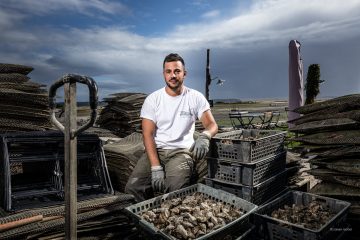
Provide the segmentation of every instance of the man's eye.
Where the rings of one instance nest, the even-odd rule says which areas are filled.
[[[179,74],[182,72],[180,71],[182,70],[178,69],[173,71],[171,70],[166,70],[165,73],[168,74],[174,73],[175,74]]]

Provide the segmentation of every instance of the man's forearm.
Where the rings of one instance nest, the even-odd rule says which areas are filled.
[[[210,138],[217,134],[218,130],[218,127],[216,123],[212,123],[208,125],[203,132],[204,133],[210,137],[208,138]]]
[[[218,126],[210,110],[205,112],[204,112],[200,120],[201,120],[202,123],[205,130],[202,132],[207,135],[209,139],[213,137],[218,131]]]
[[[144,136],[144,143],[146,152],[151,166],[159,166],[160,164],[160,163],[157,152],[155,141],[153,137],[151,136]]]

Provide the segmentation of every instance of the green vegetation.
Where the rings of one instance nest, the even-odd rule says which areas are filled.
[[[305,104],[311,104],[315,102],[316,95],[317,96],[320,92],[319,87],[320,83],[324,82],[324,80],[320,80],[320,65],[318,64],[311,64],[308,69],[307,77],[305,86],[306,96]]]

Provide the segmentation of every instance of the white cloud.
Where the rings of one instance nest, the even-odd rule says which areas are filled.
[[[248,53],[253,51],[253,55],[261,57],[265,48],[268,52],[281,50],[286,59],[286,50],[289,40],[297,39],[309,46],[312,43],[327,43],[331,42],[340,43],[347,39],[360,38],[360,1],[350,0],[345,3],[341,0],[268,0],[255,2],[246,13],[242,11],[238,16],[220,18],[220,12],[214,11],[205,13],[204,18],[217,17],[217,22],[207,21],[179,26],[175,30],[161,37],[145,37],[118,26],[111,26],[103,28],[97,27],[64,29],[32,27],[27,29],[23,29],[15,27],[24,19],[24,13],[13,14],[20,6],[12,1],[2,1],[1,6],[6,2],[12,14],[6,12],[0,7],[0,28],[11,27],[6,33],[0,36],[1,42],[5,42],[8,47],[0,57],[1,61],[15,61],[19,63],[30,63],[36,65],[38,73],[36,76],[48,82],[69,71],[96,76],[104,93],[130,90],[147,92],[162,85],[161,76],[161,65],[164,55],[170,52],[178,52],[188,57],[189,66],[202,74],[203,63],[195,55],[207,48],[223,50],[233,57],[237,61],[248,62],[240,53]],[[112,1],[95,1],[63,0],[36,1],[24,0],[21,8],[28,8],[27,13],[48,14],[53,11],[66,10],[80,13],[98,11],[105,14],[115,14],[128,10],[122,4]],[[228,71],[238,71],[239,66],[232,66],[224,54],[219,61],[219,65]],[[223,91],[228,91],[225,86],[235,81],[231,76],[220,76],[227,80]],[[273,62],[284,62],[283,58],[279,52]],[[203,87],[203,83],[191,83],[197,86]],[[197,4],[206,4],[206,1],[196,1]],[[259,80],[266,77],[258,75]],[[272,68],[279,68],[275,64]],[[260,70],[255,74],[261,74]]]
[[[194,0],[190,3],[193,5],[198,6],[208,6],[209,5],[208,0]]]
[[[336,1],[288,0],[266,0],[264,1],[256,1],[250,11],[234,17],[213,22],[206,22],[177,26],[176,30],[162,37],[154,38],[147,38],[118,27],[74,29],[67,33],[53,29],[41,29],[41,31],[48,31],[50,33],[37,37],[39,42],[56,45],[70,53],[76,52],[117,51],[129,52],[134,51],[167,51],[174,48],[185,50],[204,46],[230,48],[242,46],[251,47],[255,42],[267,45],[278,40],[299,37],[306,40],[329,39],[345,38],[359,34],[360,17],[356,14],[360,11],[360,1],[348,1],[346,5],[340,0]],[[73,7],[80,9],[93,7],[105,12],[115,12],[114,3],[93,0],[89,1],[71,0],[58,1],[51,0],[42,5],[43,9],[59,9],[64,6],[69,9]],[[33,28],[28,30],[16,32],[25,36],[25,42],[34,42]],[[32,7],[38,9],[37,5],[44,1],[35,1],[25,0],[23,5],[33,3]],[[210,17],[219,15],[219,11],[212,11],[204,15]],[[12,21],[9,16],[5,20]],[[199,4],[205,1],[195,1]]]
[[[211,18],[218,17],[220,15],[220,11],[216,10],[212,10],[212,11],[207,12],[201,15],[203,16],[200,17],[205,18]]]
[[[89,14],[94,11],[97,11],[101,13],[112,14],[122,14],[128,12],[129,10],[126,6],[117,1],[101,0],[45,0],[47,1],[39,0],[24,0],[18,1],[4,0],[0,2],[0,6],[4,8],[9,9],[17,10],[21,12],[25,12],[29,14],[47,15],[55,11],[62,11],[77,12],[80,14]]]
[[[228,48],[243,46],[251,48],[253,41],[267,45],[285,38],[290,38],[299,37],[306,40],[328,39],[341,38],[346,38],[354,35],[359,35],[359,27],[360,23],[358,13],[360,10],[360,1],[350,1],[345,4],[340,0],[324,1],[319,1],[305,0],[301,1],[295,0],[278,0],[270,1],[257,1],[255,5],[247,12],[235,17],[214,22],[196,23],[182,26],[178,26],[176,31],[169,34],[169,38],[177,39],[178,45],[182,42],[185,47],[192,43],[197,47],[205,44],[210,47],[222,45],[220,46]]]
[[[3,8],[0,8],[0,29],[1,31],[10,30],[14,27],[25,18],[24,14],[18,13],[11,11],[7,11]]]

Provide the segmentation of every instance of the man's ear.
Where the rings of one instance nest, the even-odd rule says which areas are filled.
[[[187,71],[185,69],[184,72],[184,78],[187,74]]]

